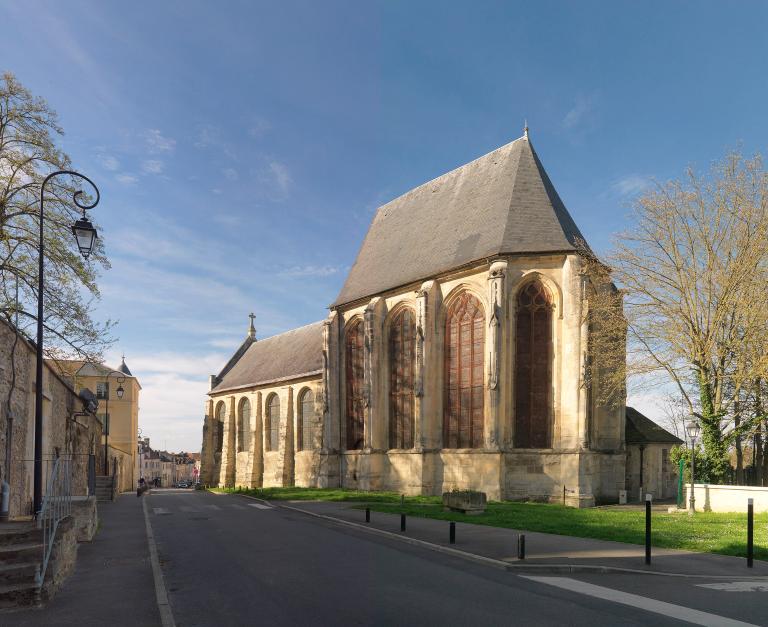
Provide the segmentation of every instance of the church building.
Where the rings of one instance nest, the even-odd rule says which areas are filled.
[[[524,499],[562,502],[581,507],[617,499],[625,483],[625,398],[601,405],[592,382],[585,381],[590,329],[587,313],[594,284],[583,255],[587,245],[544,170],[526,131],[524,136],[412,190],[379,208],[342,288],[324,320],[258,341],[252,323],[245,341],[217,376],[212,376],[206,405],[200,481],[210,485],[340,487],[431,495],[455,489],[482,489],[490,499]]]

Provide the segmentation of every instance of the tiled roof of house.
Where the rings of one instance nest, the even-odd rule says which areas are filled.
[[[322,322],[318,322],[280,334],[252,342],[240,357],[226,372],[210,393],[216,393],[320,374],[323,366],[322,357]]]
[[[626,419],[625,438],[627,444],[640,444],[659,443],[680,444],[684,443],[678,437],[663,428],[632,407],[627,406],[626,409]]]
[[[471,162],[418,187],[379,207],[341,291],[332,306],[338,306],[400,286],[426,279],[466,264],[501,254],[563,252],[576,250],[584,238],[559,197],[526,135]]]

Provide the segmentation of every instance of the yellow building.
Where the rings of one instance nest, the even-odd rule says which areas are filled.
[[[106,474],[111,474],[116,459],[119,491],[130,491],[134,489],[138,480],[136,475],[139,401],[140,385],[137,378],[133,376],[123,357],[121,364],[117,369],[101,364],[95,364],[78,361],[59,361],[59,365],[72,379],[77,393],[86,388],[95,395],[99,405],[96,413],[104,426],[105,434],[102,438],[99,454],[98,467],[103,474],[105,445],[108,444],[109,467]]]

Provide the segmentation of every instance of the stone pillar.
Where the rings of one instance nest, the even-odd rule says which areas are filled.
[[[579,449],[583,438],[583,431],[580,407],[580,393],[582,374],[581,328],[582,324],[581,317],[582,310],[581,299],[581,262],[578,255],[567,255],[563,270],[563,306],[561,350],[561,367],[556,380],[560,382],[561,392],[559,443],[554,441],[555,447],[574,450]]]
[[[340,371],[341,357],[340,346],[341,318],[336,311],[331,311],[323,326],[323,349],[324,369],[321,387],[320,412],[318,436],[320,438],[317,475],[318,487],[335,487],[340,485],[341,415],[342,417],[340,387],[344,383]]]
[[[281,422],[280,445],[280,452],[282,475],[282,480],[281,484],[284,486],[292,486],[294,482],[295,461],[294,456],[294,395],[293,386],[287,388],[287,397],[285,417]]]
[[[205,485],[212,485],[219,479],[215,475],[215,460],[214,456],[215,446],[215,417],[213,413],[213,401],[209,398],[205,403],[205,414],[203,428],[203,436],[201,452],[201,464],[199,481]]]
[[[588,319],[589,311],[589,305],[587,297],[588,278],[583,270],[579,273],[580,311],[579,342],[579,359],[580,365],[579,388],[579,430],[580,448],[586,450],[590,449],[590,431],[589,416],[591,410],[588,406],[589,394],[586,385],[586,371],[588,363],[589,329]]]
[[[250,485],[253,487],[261,487],[263,483],[264,460],[263,453],[263,429],[262,406],[262,392],[257,392],[251,395],[252,415],[251,454],[251,466]]]
[[[364,449],[369,452],[373,450],[383,450],[387,448],[387,419],[385,385],[386,372],[384,353],[385,349],[383,333],[383,322],[386,315],[386,305],[384,299],[377,297],[371,300],[364,312],[364,385],[365,401],[364,424]]]
[[[488,318],[488,331],[486,343],[487,359],[487,368],[488,408],[486,412],[485,437],[485,448],[499,451],[502,438],[501,412],[503,405],[503,397],[502,392],[505,387],[502,383],[504,355],[502,349],[504,345],[505,331],[507,327],[508,313],[506,289],[507,261],[497,261],[491,265],[487,279],[489,311]]]
[[[220,487],[233,487],[235,479],[236,449],[236,416],[235,397],[230,395],[227,410],[227,414],[224,422],[223,445],[219,483]]]

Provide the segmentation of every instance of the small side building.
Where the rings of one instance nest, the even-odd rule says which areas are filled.
[[[645,494],[652,494],[655,499],[674,498],[677,493],[678,469],[668,460],[671,447],[684,443],[678,437],[666,430],[632,407],[626,407],[626,423],[625,427],[627,456],[626,461],[626,487],[629,501],[643,500]]]

